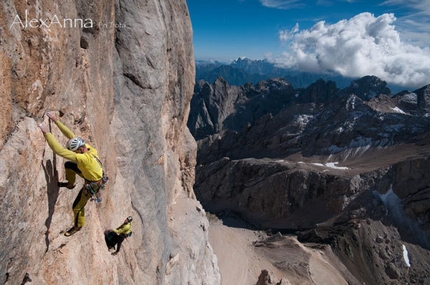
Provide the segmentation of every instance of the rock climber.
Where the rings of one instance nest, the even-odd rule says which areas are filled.
[[[79,231],[85,224],[85,212],[84,208],[89,199],[99,191],[107,179],[103,171],[103,167],[98,157],[97,150],[88,144],[80,137],[76,137],[74,133],[59,121],[53,113],[47,111],[46,115],[54,122],[63,134],[69,139],[65,148],[58,142],[45,124],[41,123],[39,127],[43,133],[45,138],[53,152],[70,161],[65,162],[65,170],[67,182],[58,182],[58,187],[66,187],[71,190],[75,187],[76,173],[85,179],[84,185],[80,191],[73,204],[74,220],[74,226],[65,232],[64,236],[70,236]]]
[[[120,250],[122,242],[128,237],[132,235],[131,227],[132,217],[130,216],[124,220],[123,224],[116,229],[109,230],[105,231],[105,240],[109,250],[110,251],[115,249],[115,245],[117,246],[116,251],[111,254],[113,255],[117,255]]]

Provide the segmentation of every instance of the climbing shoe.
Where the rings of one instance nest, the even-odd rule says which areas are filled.
[[[72,235],[79,231],[82,228],[80,227],[72,227],[72,228],[68,230],[64,233],[65,237],[66,235],[67,237]]]
[[[75,186],[75,185],[70,184],[67,182],[57,182],[58,187],[65,187],[69,189],[73,189]]]

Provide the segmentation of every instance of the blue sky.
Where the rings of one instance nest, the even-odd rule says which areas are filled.
[[[430,83],[430,0],[390,0],[384,1],[374,0],[321,0],[309,1],[287,0],[187,0],[193,29],[193,35],[195,59],[214,59],[222,61],[230,61],[240,57],[246,57],[252,59],[268,59],[282,66],[294,68],[305,71],[337,73],[353,77],[367,75],[371,73],[389,82],[417,88]]]

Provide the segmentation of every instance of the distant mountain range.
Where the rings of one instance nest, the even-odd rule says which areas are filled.
[[[277,78],[283,78],[295,88],[306,88],[321,78],[326,81],[334,81],[339,88],[344,88],[349,86],[353,80],[359,79],[357,78],[349,78],[338,75],[339,76],[317,73],[300,72],[296,70],[277,67],[274,63],[272,63],[267,60],[253,60],[245,58],[239,58],[230,63],[226,63],[217,61],[212,61],[196,60],[196,82],[203,80],[212,83],[220,76],[230,85],[240,86],[249,83],[257,84],[259,81]],[[407,88],[394,85],[389,85],[389,87],[394,94]]]
[[[253,243],[254,248],[264,253],[269,248],[279,252],[279,256],[287,256],[285,260],[276,261],[281,275],[290,276],[288,272],[281,273],[284,268],[295,268],[287,262],[298,262],[293,255],[285,252],[289,247],[274,248],[285,236],[295,236],[297,240],[319,250],[324,249],[337,262],[330,266],[342,269],[344,282],[333,281],[323,284],[429,284],[430,228],[430,99],[430,84],[412,91],[393,92],[393,88],[380,78],[368,75],[358,79],[349,79],[346,88],[337,86],[346,78],[317,79],[319,75],[299,73],[278,68],[266,61],[239,60],[227,65],[215,62],[197,64],[198,76],[203,80],[196,81],[187,125],[197,144],[194,193],[206,212],[216,215],[224,224],[272,234],[265,242]],[[406,250],[413,253],[413,268],[405,257]],[[271,78],[254,82],[266,76]]]

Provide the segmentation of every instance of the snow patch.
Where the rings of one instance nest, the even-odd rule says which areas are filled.
[[[341,167],[335,166],[340,162],[332,162],[324,164],[328,167],[335,169],[346,170],[350,168],[346,167]]]
[[[417,94],[412,92],[413,93],[409,93],[401,96],[401,100],[407,102],[411,104],[416,104],[417,102],[417,98],[418,98]]]
[[[397,107],[393,107],[395,108],[389,108],[392,110],[398,113],[405,114],[406,114],[404,111]]]
[[[354,110],[355,108],[355,101],[356,97],[354,96],[350,96],[352,97],[348,98],[345,108],[348,110]]]
[[[304,127],[308,124],[311,119],[313,119],[313,116],[304,114],[302,114],[294,117],[295,121],[299,126]]]
[[[333,168],[333,169],[346,170],[350,168],[346,167],[341,167],[335,166],[340,162],[330,162],[325,164],[319,163],[312,163],[312,164],[317,166]]]
[[[410,261],[408,256],[408,252],[405,245],[402,245],[403,251],[403,257],[405,262],[407,266],[407,267],[411,267]]]

